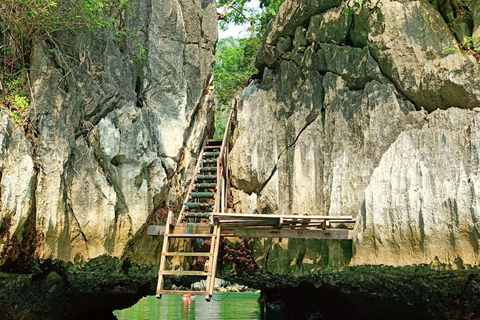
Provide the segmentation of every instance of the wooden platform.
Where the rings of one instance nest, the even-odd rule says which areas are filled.
[[[213,226],[217,222],[221,227],[221,237],[271,238],[289,238],[322,239],[350,240],[354,237],[352,228],[356,221],[352,216],[323,216],[301,215],[271,215],[251,214],[229,213],[213,213],[211,216],[211,222]],[[204,234],[207,237],[210,233],[210,226],[206,225],[201,225],[197,227],[196,234],[189,235],[192,237],[199,237]],[[164,227],[158,226],[149,226],[147,230],[148,235],[155,236],[164,235]],[[181,223],[176,225],[175,230],[176,234],[186,233],[187,225]],[[176,235],[168,235],[173,238]]]

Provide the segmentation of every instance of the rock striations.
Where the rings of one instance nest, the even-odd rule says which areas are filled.
[[[365,264],[398,266],[437,263],[455,267],[479,264],[480,229],[479,154],[480,71],[474,55],[446,52],[445,48],[458,48],[461,37],[478,34],[480,14],[476,1],[465,1],[464,12],[452,12],[453,1],[403,1],[385,0],[373,1],[352,12],[353,1],[296,1],[286,0],[270,25],[255,64],[264,72],[263,80],[248,87],[237,97],[235,144],[230,156],[236,210],[263,213],[279,212],[283,214],[301,213],[357,216],[353,256],[343,264],[358,265]],[[308,272],[327,266],[338,266],[338,255],[352,254],[332,244],[320,254],[312,254],[313,245],[292,245],[297,254],[283,265],[286,270],[298,271],[308,265]],[[463,34],[454,26],[465,22],[471,27]],[[289,244],[283,243],[270,245],[281,250],[288,249]],[[259,255],[257,262],[266,266],[265,255]],[[271,263],[273,269],[278,270],[278,264]],[[448,19],[456,19],[453,25]]]

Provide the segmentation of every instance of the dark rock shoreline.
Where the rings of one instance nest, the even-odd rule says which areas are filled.
[[[480,319],[480,271],[476,269],[454,270],[433,270],[429,266],[399,267],[372,266],[368,267],[352,267],[340,272],[327,272],[306,276],[292,276],[258,272],[232,276],[223,276],[226,280],[262,289],[262,303],[266,305],[266,319],[411,319]],[[141,297],[154,294],[156,283],[157,265],[141,266],[114,258],[100,257],[81,266],[55,261],[47,261],[41,264],[34,263],[29,274],[0,273],[0,320],[35,319],[40,320],[85,319],[114,319],[113,310],[126,308],[136,303]],[[178,278],[177,285],[188,285]]]

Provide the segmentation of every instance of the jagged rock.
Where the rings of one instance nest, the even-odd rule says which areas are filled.
[[[356,229],[354,264],[380,264],[395,265],[426,264],[435,260],[455,266],[458,261],[468,265],[479,265],[478,249],[480,245],[479,222],[480,197],[479,186],[480,114],[476,111],[464,111],[454,108],[443,111],[437,111],[428,116],[426,124],[420,129],[403,132],[384,154],[380,163],[373,173],[368,186],[365,190],[365,201],[359,213],[359,220]]]
[[[333,7],[337,7],[341,4],[342,0],[326,0],[322,1],[306,0],[300,0],[298,1],[284,1],[280,7],[278,14],[275,17],[268,25],[262,49],[258,52],[255,64],[257,68],[261,70],[266,66],[270,66],[277,60],[274,53],[277,42],[280,37],[293,37],[297,28],[307,23],[311,16],[322,13]]]
[[[453,106],[461,108],[472,108],[480,106],[480,85],[477,80],[480,76],[477,61],[470,55],[465,56],[455,53],[445,53],[444,49],[457,47],[457,41],[437,10],[430,4],[419,1],[410,1],[402,2],[386,0],[380,0],[377,5],[367,6],[354,19],[354,25],[352,33],[352,39],[355,45],[362,46],[367,45],[378,62],[383,73],[394,82],[401,92],[419,107],[423,107],[430,111],[440,108],[444,109]]]
[[[303,120],[308,109],[295,107],[295,93],[271,105],[272,100],[277,99],[281,79],[290,78],[285,73],[292,74],[291,69],[280,68],[274,81],[278,81],[272,89],[272,83],[264,83],[259,88],[251,87],[244,90],[237,116],[237,139],[230,157],[233,181],[243,191],[258,193],[258,212],[287,214],[300,213],[343,215],[356,215],[363,200],[363,190],[368,185],[370,174],[379,162],[382,155],[402,131],[422,126],[425,113],[415,111],[413,105],[406,101],[397,98],[393,87],[373,81],[367,83],[363,91],[349,89],[346,82],[338,76],[329,73],[322,79],[317,75],[310,85],[303,84],[304,94],[315,95],[311,100],[315,109],[325,109],[321,114],[316,113],[307,121]],[[296,118],[305,125],[302,130],[288,133],[285,128],[285,123],[292,127]],[[292,114],[281,113],[286,106],[291,110]],[[263,126],[255,126],[255,118],[263,122]],[[290,138],[291,142],[285,145],[285,138]],[[279,119],[273,115],[284,115]],[[287,63],[291,68],[295,68],[293,64]]]
[[[35,197],[34,193],[36,180],[31,145],[25,137],[24,133],[6,112],[5,110],[0,110],[0,144],[1,192],[1,201],[0,230],[0,256],[8,244],[13,241],[21,243],[24,239],[27,219],[33,214]]]
[[[158,206],[176,205],[195,162],[198,151],[204,138],[213,128],[213,96],[211,91],[205,90],[211,79],[217,33],[216,6],[214,1],[163,0],[154,2],[136,1],[132,6],[132,15],[125,15],[125,25],[133,35],[117,43],[109,32],[104,31],[93,34],[87,31],[57,33],[58,44],[52,47],[50,43],[40,43],[35,47],[32,59],[33,107],[30,117],[38,136],[30,148],[19,149],[18,129],[14,123],[7,124],[16,137],[0,137],[9,144],[2,148],[2,198],[5,202],[0,221],[14,217],[9,235],[21,233],[25,219],[31,216],[32,226],[36,232],[36,256],[70,261],[86,260],[105,254],[118,257],[127,255],[127,243],[137,240],[148,249],[147,253],[134,246],[142,261],[148,261],[147,254],[155,260],[155,247],[161,241],[139,241],[148,218]],[[34,169],[31,154],[39,155]]]
[[[365,5],[354,13],[350,29],[348,16],[340,3],[315,14],[297,1],[285,1],[278,16],[273,20],[257,59],[257,66],[264,69],[264,80],[244,90],[237,102],[235,144],[230,159],[234,185],[238,190],[257,195],[257,213],[300,213],[359,216],[353,264],[389,264],[393,265],[428,264],[435,260],[456,268],[478,264],[477,200],[475,180],[479,166],[477,162],[476,109],[480,104],[480,75],[477,61],[471,56],[444,52],[445,48],[457,48],[454,24],[447,25],[451,18],[463,22],[454,3],[449,1],[400,1],[380,0]],[[287,244],[273,246],[275,253],[264,254],[267,244],[257,244],[256,257],[261,266],[274,270],[267,260],[274,258],[276,271],[287,270],[301,273],[303,262],[285,252]],[[474,21],[478,17],[476,1],[465,1],[463,11],[468,6]],[[328,266],[309,258],[307,263],[312,271]],[[279,39],[293,39],[293,46],[278,47]],[[351,253],[341,248],[328,253],[345,257]],[[347,259],[336,259],[338,268],[349,263]],[[462,32],[475,34],[477,26],[472,29],[464,28]],[[305,45],[302,33],[308,27]],[[296,15],[296,19],[286,21],[288,15]],[[299,99],[300,94],[311,99]],[[287,13],[286,8],[296,8]]]
[[[236,189],[232,189],[231,192],[232,192],[233,202],[233,209],[238,213],[252,214],[256,213],[257,207],[257,196],[254,192],[250,195],[249,195],[241,191]]]
[[[322,14],[313,16],[311,18],[308,27],[307,38],[310,43],[333,43],[339,45],[345,45],[346,39],[351,23],[351,15],[345,13],[345,6],[339,6],[341,7],[334,8]]]
[[[237,106],[236,120],[239,127],[235,139],[235,145],[230,154],[231,163],[232,183],[248,193],[260,191],[271,175],[280,157],[289,146],[293,144],[306,125],[315,119],[320,112],[323,93],[320,75],[314,71],[304,75],[294,62],[286,61],[280,64],[278,73],[271,75],[272,79],[266,82],[279,85],[271,90],[258,90],[255,85],[244,90],[242,104]],[[250,134],[242,134],[249,130]]]
[[[346,46],[339,46],[332,44],[322,44],[318,45],[312,44],[307,50],[303,62],[304,66],[318,71],[322,73],[330,72],[341,76],[352,89],[363,89],[368,82],[374,80],[388,84],[390,83],[382,74],[378,65],[374,59],[370,55],[368,48],[354,48]]]

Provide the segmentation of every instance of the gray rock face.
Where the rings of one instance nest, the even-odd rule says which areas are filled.
[[[0,252],[8,249],[8,242],[3,239],[10,239],[14,237],[20,242],[24,241],[26,220],[34,213],[33,205],[35,197],[35,187],[36,179],[31,147],[23,132],[7,113],[3,109],[0,112],[0,168],[2,173],[1,180],[1,193],[2,213],[0,216],[0,225],[3,226],[0,233]]]
[[[352,33],[352,40],[357,45],[367,45],[378,62],[382,70],[397,86],[406,96],[418,106],[431,111],[440,108],[444,109],[453,106],[461,108],[471,108],[480,106],[480,85],[477,80],[480,76],[478,65],[472,56],[463,56],[456,53],[444,53],[444,48],[457,48],[457,43],[453,35],[439,13],[430,4],[419,1],[408,1],[403,3],[384,0],[375,8],[367,7],[355,19],[354,29]]]
[[[456,109],[450,109],[446,111],[437,111],[428,116],[422,129],[403,132],[384,154],[378,166],[374,171],[366,188],[364,205],[359,212],[359,220],[356,231],[354,264],[388,264],[397,265],[420,264],[437,260],[457,267],[464,264],[477,265],[479,261],[478,249],[480,245],[479,222],[479,173],[480,113],[473,111],[469,112]]]
[[[38,135],[32,142],[25,138],[4,113],[2,122],[6,129],[2,134],[2,211],[0,221],[9,221],[8,232],[4,234],[0,247],[22,232],[22,225],[30,216],[36,233],[36,255],[40,258],[55,258],[69,261],[90,259],[105,254],[120,257],[127,253],[127,244],[139,237],[148,219],[158,206],[177,205],[177,194],[182,194],[185,183],[204,137],[213,129],[213,94],[205,89],[210,83],[217,35],[216,6],[214,1],[135,1],[133,16],[125,16],[125,25],[135,35],[116,42],[110,34],[101,32],[94,36],[90,33],[58,34],[59,47],[44,43],[35,48],[32,65],[34,107],[31,112],[31,119]],[[158,241],[147,244],[154,249]]]
[[[456,47],[455,30],[449,30],[438,2],[379,0],[376,7],[369,5],[349,16],[344,9],[350,3],[338,3],[312,12],[300,1],[286,1],[271,24],[257,59],[257,65],[264,70],[264,79],[245,89],[237,99],[235,145],[229,158],[237,213],[242,210],[252,211],[255,198],[257,213],[352,215],[357,217],[353,257],[347,248],[332,242],[327,244],[288,242],[257,242],[255,251],[257,262],[271,271],[302,273],[330,267],[340,268],[349,264],[377,264],[402,265],[438,262],[453,265],[478,265],[478,216],[480,199],[476,190],[476,176],[479,169],[477,146],[477,132],[480,73],[475,57],[443,52],[445,48]],[[293,248],[302,253],[286,253]]]

